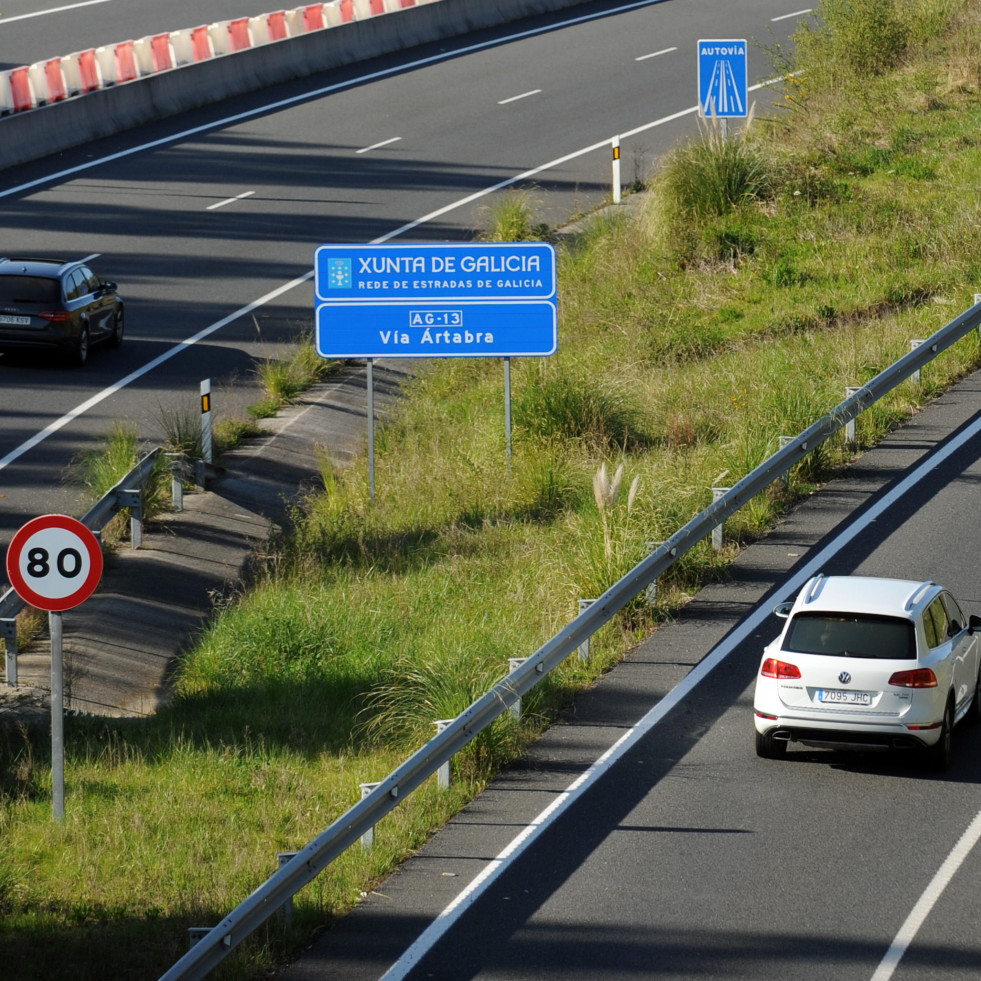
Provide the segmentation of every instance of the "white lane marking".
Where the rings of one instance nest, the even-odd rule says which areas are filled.
[[[112,2],[112,0],[83,0],[81,2],[29,13],[9,16],[0,16],[0,27],[6,24],[25,19],[54,14],[103,3]]]
[[[771,615],[769,607],[759,607],[743,621],[655,706],[518,834],[433,921],[382,977],[382,981],[401,981],[500,875],[537,839],[551,819],[558,817],[580,798],[687,696]],[[935,469],[981,431],[981,417],[942,447],[920,462],[899,484],[895,485],[797,571],[786,583],[786,595],[793,595],[845,545],[878,518],[921,480],[929,479]],[[957,853],[969,851],[981,819],[976,818],[955,849]],[[942,889],[947,880],[938,873],[934,880]],[[953,861],[949,858],[941,872]],[[913,913],[907,923],[915,922]]]
[[[381,148],[399,141],[403,138],[399,137],[394,137],[387,140],[379,142],[367,147],[362,148],[356,151],[356,154],[362,154]]]
[[[498,101],[497,105],[504,105],[524,99],[542,92],[542,89],[534,89],[521,94]]]
[[[265,105],[228,117],[195,127],[103,157],[89,161],[19,185],[0,192],[0,199],[124,158],[216,129],[222,128],[239,122],[360,85],[364,83],[411,71],[421,67],[552,31],[558,29],[661,3],[667,0],[638,0],[620,7],[574,18],[555,24],[528,30],[461,48],[449,50],[411,62],[395,66]]]
[[[892,944],[872,977],[870,981],[889,981],[916,934],[940,898],[945,889],[981,836],[981,813],[979,811],[925,890],[902,926]]]
[[[635,58],[635,61],[639,62],[679,50],[676,47],[671,47],[644,55]]]
[[[255,191],[247,191],[238,195],[207,206],[206,210],[211,211],[239,201],[254,195]]]
[[[801,16],[812,12],[812,8],[807,8],[796,12],[771,18],[771,22],[775,22]]]

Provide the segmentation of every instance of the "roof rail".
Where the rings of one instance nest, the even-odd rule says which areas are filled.
[[[809,582],[804,601],[805,604],[811,602],[816,598],[821,586],[827,577],[823,573],[819,573]]]
[[[907,599],[904,607],[907,611],[911,611],[914,606],[922,599],[923,595],[937,584],[932,581],[925,581],[916,587]]]

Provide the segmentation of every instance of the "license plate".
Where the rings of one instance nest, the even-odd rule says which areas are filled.
[[[868,692],[844,690],[818,690],[817,697],[819,702],[826,703],[857,705],[871,705],[872,701],[872,693]]]
[[[4,315],[0,315],[0,324],[8,325],[29,326],[31,322],[31,318],[22,316]]]

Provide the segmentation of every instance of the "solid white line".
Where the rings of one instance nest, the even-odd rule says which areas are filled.
[[[812,12],[812,8],[807,8],[796,12],[771,18],[771,22],[775,22],[801,16]]]
[[[449,50],[434,55],[327,86],[198,126],[100,158],[88,161],[0,192],[0,199],[124,158],[216,129],[223,128],[242,121],[363,84],[371,81],[414,70],[421,67],[552,31],[628,11],[661,3],[667,0],[638,0],[620,7],[574,18],[556,24],[528,30],[461,48]]]
[[[638,62],[639,62],[679,50],[675,47],[671,47],[634,58]]]
[[[208,206],[206,210],[211,211],[220,208],[251,196],[256,193],[253,191],[247,191],[235,196],[213,204]]]
[[[389,139],[355,151],[358,154],[362,154],[391,144],[400,141],[402,137],[396,137]]]
[[[102,3],[111,2],[111,0],[83,0],[81,2],[40,11],[4,17],[0,15],[0,27],[6,24],[25,19],[54,14]]]
[[[870,981],[889,981],[916,934],[940,898],[945,889],[981,836],[981,811],[975,817],[937,872],[904,923],[886,954],[873,975]]]
[[[607,773],[612,767],[686,697],[738,646],[751,636],[771,614],[769,608],[759,607],[745,619],[654,707],[517,835],[433,921],[382,977],[382,981],[401,981],[511,863],[533,843],[552,819],[564,812]],[[817,553],[786,582],[786,595],[792,596],[857,534],[876,521],[890,507],[920,481],[929,478],[935,469],[981,431],[980,417],[952,440],[920,462],[916,468]],[[955,849],[958,853],[974,831],[976,819]],[[938,873],[933,882],[939,882],[941,891],[946,882]],[[915,921],[912,913],[908,923]]]
[[[541,93],[542,89],[535,89],[503,100],[499,100],[497,104],[500,105],[504,105]]]

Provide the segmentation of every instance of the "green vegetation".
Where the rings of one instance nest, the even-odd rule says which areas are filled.
[[[725,142],[712,127],[665,159],[637,207],[596,216],[582,236],[560,244],[560,350],[552,359],[520,359],[512,366],[514,453],[506,465],[501,368],[493,361],[448,359],[421,373],[376,443],[376,497],[369,501],[366,467],[324,468],[323,491],[309,499],[266,557],[254,590],[225,604],[176,677],[174,703],[149,721],[68,720],[66,820],[51,824],[45,731],[0,731],[0,938],[18,978],[49,978],[68,962],[77,978],[154,977],[184,952],[186,926],[214,924],[274,870],[276,852],[301,847],[359,798],[358,783],[379,779],[507,671],[507,657],[531,653],[575,615],[577,598],[596,596],[645,555],[645,542],[664,539],[709,503],[719,473],[737,480],[776,449],[778,434],[799,432],[843,399],[846,385],[860,385],[966,308],[981,281],[981,225],[976,187],[981,161],[981,12],[964,0],[825,0],[820,21],[799,31],[795,59],[775,46],[772,60],[789,73],[777,108]],[[352,849],[298,897],[291,932],[272,924],[215,975],[256,978],[353,903],[544,727],[556,711],[705,581],[724,575],[727,560],[851,454],[833,439],[728,523],[729,552],[698,546],[662,580],[655,609],[639,600],[593,638],[589,666],[573,658],[524,699],[521,725],[506,716],[456,758],[452,790],[423,789],[378,826],[374,850]],[[868,446],[981,361],[978,337],[972,334],[859,419],[858,440]],[[493,224],[519,238],[535,229],[527,199],[515,194]]]

